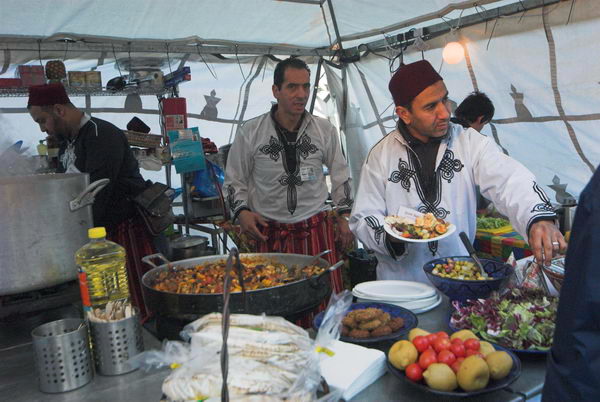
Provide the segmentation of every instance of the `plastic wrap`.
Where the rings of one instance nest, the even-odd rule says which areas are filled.
[[[319,368],[319,353],[331,353],[327,348],[339,337],[340,323],[351,302],[352,295],[346,291],[341,294],[332,296],[320,330],[315,340],[310,339],[307,331],[279,317],[231,314],[228,341],[228,386],[230,400],[259,401],[291,400],[296,401],[318,401],[322,402],[339,400],[340,392],[331,392],[317,400],[317,392],[322,380]],[[211,313],[187,325],[180,335],[188,342],[166,341],[161,351],[147,351],[135,357],[132,362],[143,368],[170,366],[173,370],[163,382],[162,391],[169,401],[204,400],[220,400],[222,381],[220,354],[222,343],[221,313]]]

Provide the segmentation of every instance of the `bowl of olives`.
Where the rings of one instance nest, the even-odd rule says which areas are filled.
[[[428,262],[424,265],[423,269],[429,279],[434,286],[448,297],[451,301],[455,300],[462,302],[471,299],[483,299],[488,298],[493,291],[498,291],[505,287],[514,271],[512,266],[503,262],[489,259],[480,259],[485,270],[489,278],[484,278],[481,274],[477,266],[472,258],[467,256],[454,256],[452,257],[439,258]]]

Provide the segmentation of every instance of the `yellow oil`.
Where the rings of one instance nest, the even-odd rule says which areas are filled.
[[[104,238],[92,239],[75,253],[75,260],[80,272],[80,284],[83,288],[87,286],[87,291],[89,295],[89,306],[86,304],[86,299],[83,295],[85,289],[82,289],[82,298],[84,303],[84,307],[91,307],[91,308],[102,307],[110,301],[114,301],[129,298],[129,291],[126,267],[126,256],[125,249],[121,246]],[[81,273],[85,273],[85,282],[81,282]]]

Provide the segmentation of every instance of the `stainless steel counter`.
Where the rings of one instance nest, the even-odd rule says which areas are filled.
[[[146,373],[139,370],[121,376],[104,376],[96,375],[92,381],[80,389],[60,394],[45,394],[39,391],[33,357],[30,332],[37,325],[58,319],[70,317],[80,317],[77,309],[72,307],[48,311],[29,318],[0,323],[0,400],[9,400],[14,402],[29,401],[65,402],[70,401],[124,402],[137,401],[158,401],[161,396],[161,383],[168,373],[168,369]],[[523,369],[520,378],[507,389],[479,396],[473,399],[479,401],[516,401],[530,398],[541,392],[545,374],[545,355],[520,355]],[[421,391],[388,373],[357,395],[352,401],[434,401],[446,400]],[[431,331],[448,330],[447,325],[450,307],[446,300],[432,311],[419,315],[419,327]],[[148,332],[144,330],[144,340],[146,349],[159,349],[162,344]]]

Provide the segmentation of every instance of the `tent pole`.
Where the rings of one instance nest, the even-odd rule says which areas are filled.
[[[336,41],[339,47],[339,51],[343,51],[343,48],[340,34],[332,3],[334,1],[332,0],[327,0],[328,5],[332,20],[336,37]]]
[[[343,62],[342,67],[342,90],[343,88],[342,97],[342,104],[340,120],[340,131],[344,133],[344,137],[346,134],[346,124],[347,106],[348,96],[347,73],[347,64]]]
[[[321,71],[323,60],[322,56],[319,60],[317,68],[314,86],[311,102],[309,109],[309,113],[311,114],[313,113],[317,95],[317,91],[320,79]]]

